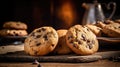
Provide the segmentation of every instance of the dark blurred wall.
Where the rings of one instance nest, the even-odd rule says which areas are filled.
[[[2,28],[3,22],[8,21],[14,18],[13,13],[14,15],[14,2],[11,0],[0,0],[0,30]]]
[[[81,8],[81,6],[83,2],[90,3],[93,1],[91,0],[28,0],[30,1],[24,0],[3,0],[1,1],[0,2],[0,29],[2,29],[2,26],[4,22],[9,21],[21,21],[27,24],[28,26],[28,32],[30,32],[34,29],[42,26],[52,26],[56,29],[65,28],[69,28],[70,25],[71,26],[75,24],[80,24],[82,20],[85,10],[82,6]],[[67,10],[72,10],[70,9],[66,10],[66,12],[71,12],[71,16],[68,15],[68,19],[72,18],[71,17],[75,17],[75,21],[73,18],[74,21],[69,22],[67,23],[72,23],[67,25],[69,25],[69,27],[65,26],[67,22],[66,23],[65,20],[67,19],[62,19],[57,16],[57,10],[61,9],[61,13],[62,12],[62,7],[60,6],[64,6],[65,3],[68,3],[68,7],[70,7],[74,10],[73,11],[69,11]],[[114,14],[113,19],[119,18],[120,16],[120,7],[119,0],[97,0],[101,3],[107,3],[112,2],[110,1],[116,2],[117,6],[117,9],[115,15]],[[107,10],[106,9],[104,12],[105,13],[111,13],[109,12],[111,11],[107,12]],[[64,13],[64,12],[62,13],[63,15]]]

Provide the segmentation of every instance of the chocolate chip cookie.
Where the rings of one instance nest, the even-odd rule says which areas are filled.
[[[21,22],[17,21],[19,22],[15,21],[8,21],[10,22],[6,22],[3,24],[3,28],[8,29],[13,29],[26,30],[27,29],[27,25],[25,23]]]
[[[103,34],[104,33],[110,37],[120,37],[120,24],[118,23],[112,23],[108,24],[105,24],[105,27],[104,25],[102,32],[103,30]],[[101,23],[103,24],[105,23]]]
[[[59,40],[57,45],[54,51],[52,51],[56,54],[67,54],[72,53],[71,49],[67,46],[65,37],[67,32],[67,30],[65,29],[61,29],[57,30],[57,31],[59,38]]]
[[[88,27],[79,25],[74,25],[76,26],[71,27],[68,31],[66,35],[66,38],[67,44],[69,47],[69,49],[70,47],[72,51],[79,55],[87,55],[95,53],[98,49],[99,45],[98,44],[98,39],[97,41],[96,36]]]
[[[24,36],[28,35],[27,31],[25,30],[11,30],[7,29],[3,29],[1,30],[0,31],[0,36]]]
[[[102,33],[102,29],[99,27],[95,25],[89,25],[91,24],[87,25],[86,25],[95,35],[100,37]]]
[[[44,27],[41,27],[36,29],[28,35],[29,36],[25,39],[25,43],[24,48],[25,52],[31,55],[36,55],[34,56],[41,55],[46,55],[54,50],[58,42],[58,35],[55,29],[51,27],[46,27],[48,26]]]

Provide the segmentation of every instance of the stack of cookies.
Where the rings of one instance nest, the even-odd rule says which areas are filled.
[[[98,21],[97,26],[102,28],[102,32],[108,37],[111,37],[120,38],[120,23],[115,21],[109,21],[111,20],[104,22],[99,22]]]
[[[3,28],[4,29],[0,30],[0,36],[24,36],[28,35],[27,30],[26,32],[27,28],[27,25],[25,23],[21,22],[13,21],[8,21],[10,22],[6,22],[3,24]]]
[[[120,36],[120,20],[114,20],[116,21],[112,20],[105,20],[104,22],[98,21],[97,20],[97,24],[87,24],[86,26],[98,37],[108,37],[119,38]]]

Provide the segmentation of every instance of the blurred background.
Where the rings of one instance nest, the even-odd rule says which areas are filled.
[[[0,29],[2,29],[2,26],[4,22],[11,21],[20,21],[26,23],[28,26],[28,31],[27,29],[28,33],[29,33],[36,28],[38,28],[42,26],[51,26],[55,28],[57,31],[57,29],[61,29],[63,28],[67,29],[72,26],[76,24],[81,24],[85,10],[86,9],[82,7],[82,3],[86,2],[87,3],[91,3],[94,1],[92,0],[28,0],[30,1],[26,0],[0,0]],[[117,6],[116,11],[112,19],[119,19],[120,17],[120,7],[119,0],[98,0],[99,3],[103,3],[116,2]],[[107,9],[103,6],[102,6],[104,13],[106,16],[107,17],[111,12],[111,10],[104,10]]]

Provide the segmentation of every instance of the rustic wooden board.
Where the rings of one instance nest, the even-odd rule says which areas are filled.
[[[22,45],[8,45],[0,46],[0,54],[5,54],[10,52],[23,51],[24,49],[24,44],[20,44]]]
[[[120,56],[120,42],[115,42],[117,41],[113,42],[110,42],[103,40],[100,39],[99,42],[99,51],[96,53],[92,55],[82,56],[74,54],[64,55],[55,55],[39,56],[30,56],[26,54],[23,50],[24,50],[24,44],[20,45],[1,45],[0,48],[0,62],[33,62],[34,60],[38,60],[40,62],[70,62],[74,63],[85,62],[90,62],[97,61],[103,59],[108,59],[112,57],[119,56]]]
[[[24,50],[24,44],[20,45],[10,45],[0,46],[0,62],[33,62],[34,60],[38,60],[40,62],[76,62],[74,63],[79,62],[91,62],[103,59],[108,59],[115,56],[120,56],[120,51],[119,46],[120,46],[119,44],[115,45],[111,44],[105,45],[100,45],[99,51],[96,53],[92,55],[82,56],[74,54],[64,55],[53,55],[53,54],[45,56],[30,56],[26,54],[23,50]]]
[[[70,62],[74,63],[83,62],[91,62],[103,59],[108,59],[115,56],[120,56],[120,51],[112,51],[102,52],[98,52],[92,55],[83,56],[79,56],[74,54],[73,56],[73,54],[67,55],[54,55],[40,56],[30,56],[24,53],[26,52],[23,51],[19,51],[21,52],[7,53],[9,54],[0,55],[0,62],[33,62],[34,60],[38,60],[40,62]]]

